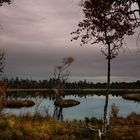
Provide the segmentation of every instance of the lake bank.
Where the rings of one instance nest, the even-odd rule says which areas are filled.
[[[34,89],[7,89],[6,92],[10,92],[25,91],[54,91],[54,89],[45,89],[47,88],[40,89],[36,89],[32,88]],[[100,88],[92,89],[94,88],[90,89],[84,89],[80,88],[82,89],[78,88],[80,89],[59,89],[62,91],[93,91],[91,92],[98,91],[105,91],[107,90],[103,88],[99,89]],[[140,92],[140,89],[110,89],[110,91],[124,91],[127,92],[125,91],[132,92]]]
[[[4,139],[13,140],[13,139],[36,140],[48,139],[55,140],[100,140],[100,137],[97,130],[101,129],[102,124],[101,120],[98,119],[93,117],[94,118],[86,118],[85,120],[81,121],[73,120],[75,121],[59,121],[52,117],[48,116],[44,118],[38,115],[39,116],[31,116],[28,114],[24,114],[23,116],[17,117],[12,115],[12,116],[5,117],[5,116],[0,117],[0,136],[1,140],[6,140]],[[133,113],[126,117],[122,117],[118,116],[114,118],[110,119],[110,123],[108,126],[107,135],[107,139],[110,140],[139,140],[140,138],[140,128],[139,130],[140,124],[140,116],[139,114],[135,114]]]
[[[37,96],[41,96],[45,98],[47,96],[51,99],[55,98],[54,97],[54,89],[7,89],[6,94],[6,98],[11,97],[15,97],[15,98],[19,97],[34,96],[34,97]],[[70,95],[76,96],[85,97],[89,95],[99,95],[97,96],[104,95],[105,97],[106,93],[106,89],[61,89],[60,92],[61,92],[61,96],[64,97]],[[110,95],[117,96],[125,97],[123,98],[126,99],[130,98],[128,99],[132,100],[137,101],[139,102],[140,100],[138,96],[137,98],[137,96],[134,98],[131,96],[130,96],[127,98],[126,96],[130,94],[132,95],[138,95],[139,97],[140,91],[140,89],[111,89],[110,91]]]
[[[124,99],[131,100],[135,101],[140,102],[140,92],[139,94],[133,93],[134,94],[130,93],[132,94],[127,94],[123,96]]]

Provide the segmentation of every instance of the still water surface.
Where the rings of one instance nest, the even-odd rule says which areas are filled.
[[[63,116],[65,120],[71,120],[75,119],[79,120],[82,119],[82,120],[86,117],[93,117],[102,118],[103,116],[104,104],[105,100],[105,96],[101,95],[102,96],[92,95],[87,95],[86,97],[82,97],[70,95],[63,97],[66,99],[75,99],[79,101],[80,101],[80,105],[74,106],[76,107],[64,108],[63,111]],[[12,109],[5,109],[4,112],[7,113],[19,115],[21,115],[28,112],[32,114],[37,110],[43,115],[45,115],[45,110],[49,109],[48,110],[49,115],[53,115],[54,107],[54,101],[49,98],[50,97],[41,98],[29,97],[25,97],[34,101],[35,101],[36,105],[32,107],[28,108]],[[108,114],[110,113],[111,107],[111,106],[114,102],[115,104],[119,109],[119,115],[124,116],[126,116],[133,112],[140,113],[140,104],[136,102],[132,101],[124,100],[122,97],[118,96],[120,97],[110,95],[109,98]],[[23,99],[25,99],[26,98],[22,98]],[[21,97],[19,98],[20,99],[21,99]]]

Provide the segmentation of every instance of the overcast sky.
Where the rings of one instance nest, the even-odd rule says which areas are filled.
[[[78,22],[82,19],[82,13],[81,9],[78,5],[80,0],[19,0],[15,0],[11,5],[5,5],[2,7],[0,7],[0,25],[3,27],[0,31],[0,48],[6,49],[6,64],[4,72],[4,77],[20,77],[36,79],[47,79],[53,77],[53,68],[55,64],[59,64],[62,58],[66,56],[71,56],[75,58],[75,62],[70,66],[71,74],[70,79],[75,80],[87,80],[95,82],[99,82],[106,81],[107,66],[107,62],[104,57],[100,51],[103,46],[97,45],[91,46],[89,45],[81,47],[79,41],[70,42],[71,38],[70,33],[76,30]],[[112,77],[112,81],[131,81],[140,80],[140,53],[137,52],[137,48],[136,43],[137,33],[132,37],[126,38],[126,48],[121,50],[118,57],[112,61],[112,68],[111,73]],[[139,33],[139,30],[135,31]]]

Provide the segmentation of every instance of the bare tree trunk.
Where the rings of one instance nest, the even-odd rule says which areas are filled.
[[[108,44],[108,56],[107,61],[108,59],[108,65],[107,78],[107,90],[105,102],[104,109],[104,118],[103,122],[104,120],[103,124],[104,122],[103,127],[103,134],[106,135],[107,131],[107,116],[108,102],[109,98],[110,86],[110,75],[111,61],[111,55],[110,48],[110,44]]]
[[[139,9],[139,16],[140,14],[140,0],[137,0],[138,5]]]

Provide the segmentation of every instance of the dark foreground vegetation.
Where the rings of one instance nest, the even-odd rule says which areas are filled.
[[[121,117],[117,117],[110,120],[110,127],[109,125],[110,134],[108,134],[112,137],[114,137],[114,139],[112,140],[139,140],[140,138],[140,115],[133,113],[132,114],[125,118]]]
[[[17,117],[13,115],[7,117],[2,115],[0,117],[0,139],[3,140],[43,140],[41,139],[48,140],[100,140],[99,134],[98,131],[93,131],[96,130],[101,129],[101,127],[102,121],[95,118],[94,117],[90,119],[89,118],[85,118],[85,120],[81,121],[75,121],[77,120],[71,121],[59,121],[56,119],[52,117],[48,116],[44,118],[38,114],[34,114],[36,115],[32,116],[29,114],[25,114],[22,116]],[[139,140],[140,138],[140,115],[134,113],[125,118],[121,117],[119,117],[114,115],[110,117],[110,125],[108,125],[108,129],[107,138],[109,140]]]

